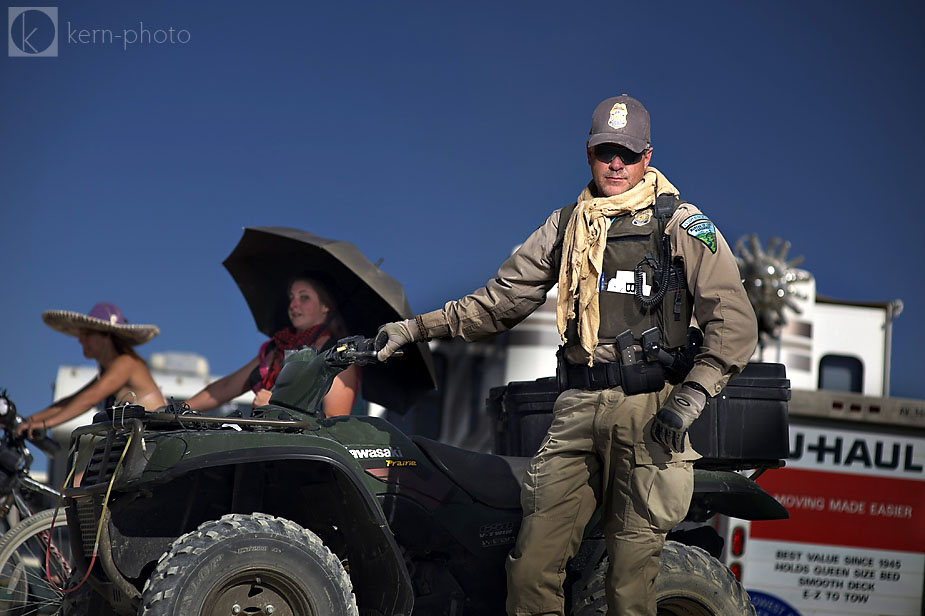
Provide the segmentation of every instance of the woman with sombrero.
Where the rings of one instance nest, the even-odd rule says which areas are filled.
[[[47,311],[42,314],[43,321],[53,329],[78,338],[86,358],[96,360],[99,366],[99,375],[77,392],[58,401],[29,417],[19,428],[20,432],[42,431],[64,423],[82,414],[101,402],[104,408],[124,401],[140,405],[149,411],[166,405],[165,399],[152,377],[145,362],[132,347],[145,343],[159,334],[157,326],[129,324],[117,306],[103,302],[95,305],[88,314],[59,310]]]

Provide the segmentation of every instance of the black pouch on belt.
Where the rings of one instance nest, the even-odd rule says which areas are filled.
[[[659,361],[649,361],[640,345],[636,343],[631,331],[627,330],[616,337],[616,342],[620,355],[621,386],[625,394],[631,395],[661,391],[665,384],[665,374],[664,367]]]
[[[621,364],[620,369],[622,382],[621,386],[625,394],[631,395],[661,391],[666,382],[662,363],[642,361],[626,366]]]

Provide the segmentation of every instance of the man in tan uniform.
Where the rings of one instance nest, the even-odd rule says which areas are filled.
[[[522,493],[523,523],[508,562],[508,613],[512,616],[565,614],[563,586],[567,561],[577,552],[585,526],[598,506],[603,509],[603,527],[611,564],[605,585],[610,615],[655,615],[654,583],[666,534],[685,517],[693,490],[693,460],[700,457],[689,445],[687,430],[703,409],[707,396],[715,396],[749,359],[757,342],[757,323],[729,246],[711,221],[694,206],[680,201],[678,190],[651,163],[649,114],[639,101],[624,95],[604,100],[594,112],[586,148],[592,179],[573,205],[553,212],[482,288],[439,309],[408,320],[384,325],[377,335],[378,358],[383,361],[406,343],[458,335],[469,342],[512,328],[544,302],[549,289],[558,282],[557,322],[563,338],[558,371],[560,390],[549,432],[532,462]],[[692,314],[704,337],[691,364],[674,360],[683,356]]]

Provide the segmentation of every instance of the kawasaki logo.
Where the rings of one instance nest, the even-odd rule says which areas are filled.
[[[395,447],[391,448],[387,447],[385,448],[374,448],[352,449],[349,450],[355,459],[386,458],[402,458],[403,456],[399,448]]]

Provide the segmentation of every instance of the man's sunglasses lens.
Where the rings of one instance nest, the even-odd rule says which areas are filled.
[[[630,165],[638,163],[642,159],[644,152],[636,153],[625,147],[609,145],[601,145],[594,148],[594,155],[600,162],[609,164],[618,156],[624,165]]]

